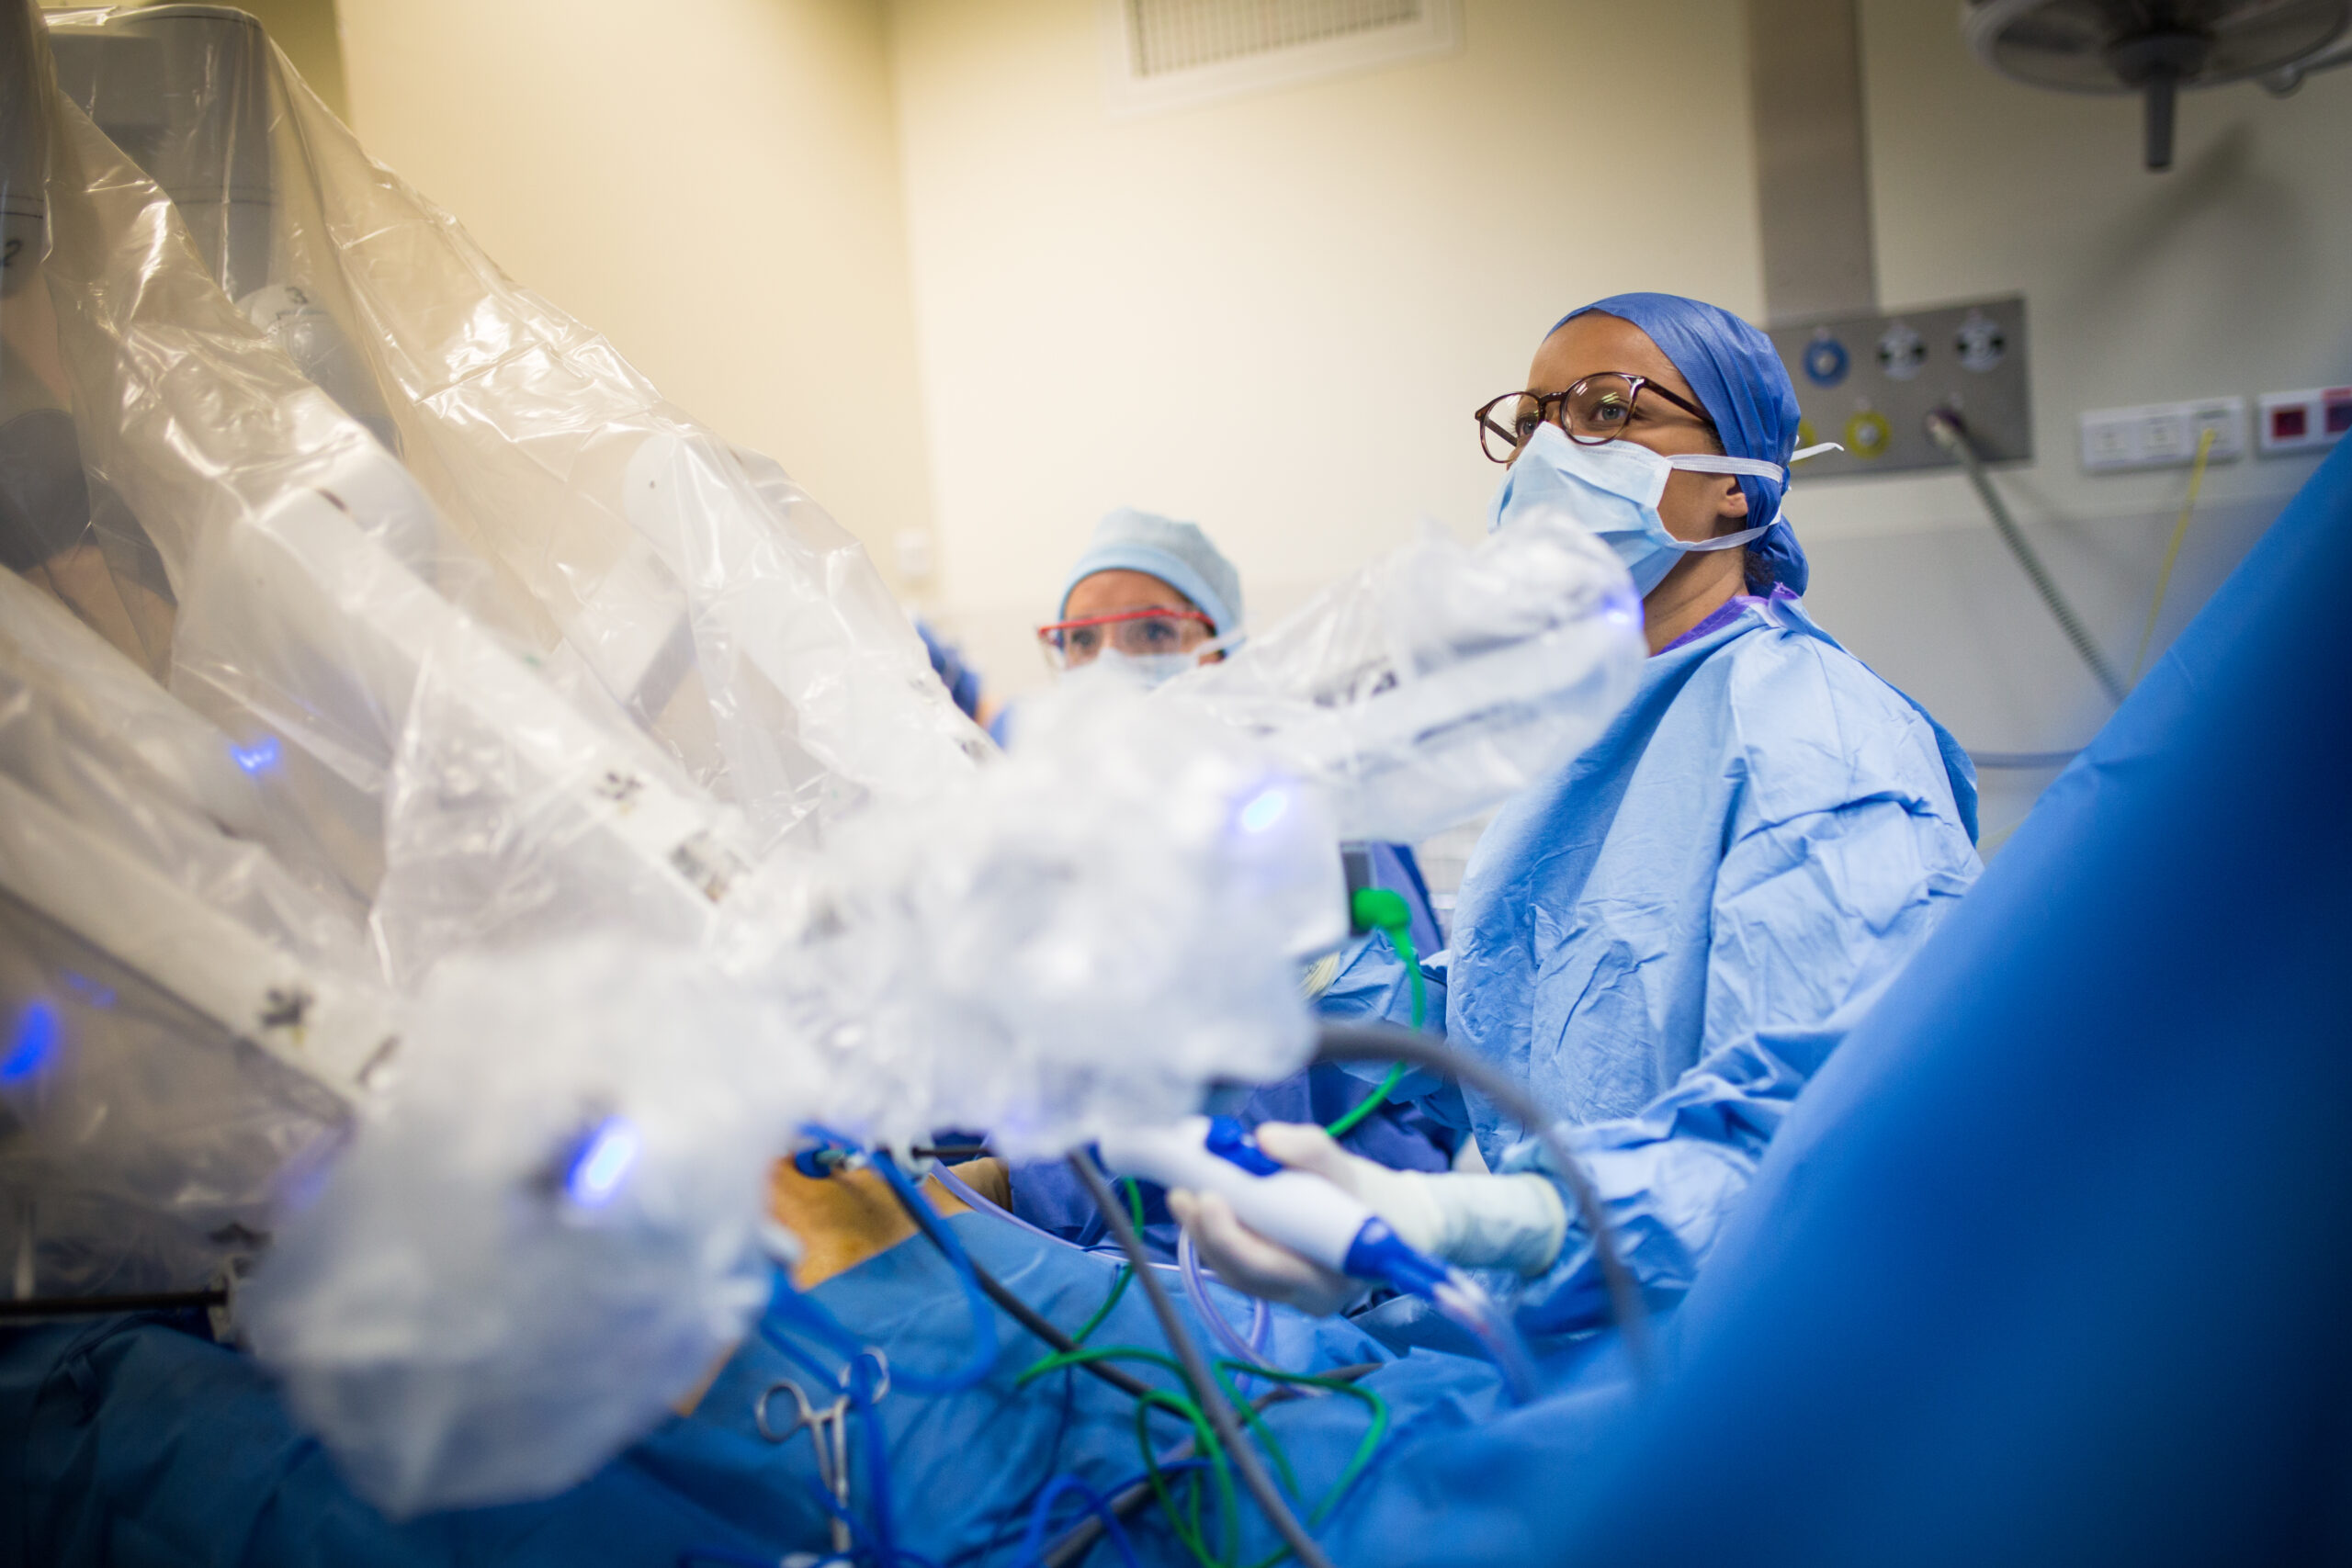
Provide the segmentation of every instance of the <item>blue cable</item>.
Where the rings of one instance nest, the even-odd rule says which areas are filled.
[[[1032,1507],[1029,1521],[1015,1561],[1015,1568],[1029,1568],[1041,1563],[1046,1546],[1045,1535],[1054,1503],[1066,1493],[1076,1493],[1089,1511],[1102,1521],[1107,1535],[1127,1568],[1139,1568],[1138,1561],[1121,1523],[1103,1495],[1075,1475],[1063,1474],[1049,1481]]]
[[[886,1153],[876,1153],[871,1160],[931,1241],[946,1258],[963,1288],[975,1332],[972,1354],[965,1368],[948,1377],[928,1377],[894,1371],[893,1375],[912,1392],[937,1394],[957,1393],[977,1385],[992,1371],[1000,1351],[993,1307],[979,1284],[972,1261],[952,1228],[931,1218],[928,1206],[906,1175]],[[920,1385],[925,1382],[937,1385],[927,1389]]]
[[[994,1368],[1000,1349],[992,1306],[982,1291],[968,1255],[948,1227],[933,1224],[921,1225],[929,1239],[940,1249],[962,1286],[975,1330],[972,1352],[965,1366],[950,1373],[926,1373],[891,1364],[889,1374],[894,1383],[917,1395],[935,1397],[956,1393],[979,1384]],[[854,1359],[868,1348],[865,1341],[844,1326],[822,1304],[793,1289],[781,1276],[770,1307],[794,1318],[846,1359]],[[916,1215],[929,1213],[907,1178],[886,1155],[876,1155],[871,1162]],[[763,1316],[763,1336],[792,1355],[792,1348],[770,1331]],[[821,1128],[810,1127],[806,1131],[839,1143],[842,1140]]]
[[[887,1436],[875,1406],[879,1396],[888,1391],[888,1377],[877,1352],[863,1352],[850,1363],[843,1387],[852,1409],[858,1413],[866,1461],[866,1482],[876,1553],[880,1568],[895,1568],[901,1556],[896,1546]]]
[[[963,1568],[979,1559],[991,1556],[1000,1549],[1017,1540],[1019,1537],[1014,1532],[1001,1530],[986,1540],[966,1548],[946,1561],[945,1568]],[[1164,1480],[1188,1472],[1207,1470],[1208,1461],[1197,1458],[1167,1462],[1159,1468]],[[1149,1472],[1140,1471],[1101,1492],[1102,1496],[1114,1499],[1136,1486],[1147,1483]]]

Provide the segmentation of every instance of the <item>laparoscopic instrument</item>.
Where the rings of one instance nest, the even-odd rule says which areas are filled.
[[[1336,1272],[1428,1301],[1490,1349],[1518,1400],[1532,1398],[1537,1386],[1532,1360],[1490,1297],[1464,1272],[1411,1247],[1363,1201],[1320,1177],[1289,1169],[1268,1156],[1245,1127],[1229,1116],[1193,1116],[1164,1127],[1129,1129],[1103,1137],[1099,1145],[1106,1167],[1118,1173],[1150,1179],[1169,1188],[1215,1193],[1227,1201],[1247,1227]]]
[[[1577,1220],[1590,1235],[1611,1310],[1632,1366],[1646,1379],[1651,1364],[1646,1308],[1589,1176],[1548,1114],[1520,1085],[1488,1065],[1428,1035],[1385,1024],[1325,1021],[1319,1028],[1316,1062],[1385,1062],[1426,1068],[1483,1095],[1543,1146],[1550,1169],[1568,1188]]]

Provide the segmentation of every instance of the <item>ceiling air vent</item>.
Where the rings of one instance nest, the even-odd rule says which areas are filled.
[[[1180,107],[1453,51],[1460,43],[1460,0],[1102,0],[1112,105],[1115,113],[1136,113]]]

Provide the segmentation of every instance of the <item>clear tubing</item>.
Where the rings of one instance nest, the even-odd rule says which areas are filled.
[[[1033,1224],[978,1191],[957,1177],[944,1164],[935,1164],[929,1174],[957,1198],[978,1211],[992,1214],[1045,1241],[1082,1252],[1090,1250]]]
[[[1033,1224],[976,1190],[953,1174],[944,1165],[935,1163],[929,1173],[952,1193],[978,1211],[999,1217],[1046,1241],[1088,1256],[1105,1256],[1105,1251],[1084,1247]],[[1261,1343],[1271,1327],[1271,1312],[1261,1301],[1252,1320],[1252,1337]],[[1173,1269],[1173,1265],[1154,1262],[1153,1268]]]
[[[1485,1293],[1442,1288],[1430,1299],[1440,1313],[1476,1338],[1501,1373],[1514,1404],[1527,1404],[1540,1394],[1541,1385],[1531,1353],[1516,1327]]]
[[[1206,1292],[1204,1276],[1188,1231],[1179,1233],[1178,1265],[1187,1299],[1224,1350],[1235,1359],[1254,1366],[1274,1371],[1261,1357],[1262,1344],[1244,1339],[1214,1306]],[[1272,1321],[1261,1301],[1252,1317],[1253,1340],[1259,1338],[1259,1331]]]

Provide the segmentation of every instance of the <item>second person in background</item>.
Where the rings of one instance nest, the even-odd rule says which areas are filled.
[[[1198,525],[1123,507],[1104,516],[1065,579],[1056,620],[1037,628],[1046,657],[1058,672],[1112,670],[1153,687],[1207,660],[1219,659],[1239,636],[1244,596],[1238,570]],[[1311,967],[1302,984],[1329,1016],[1410,1021],[1412,987],[1399,951],[1408,949],[1417,965],[1441,941],[1418,866],[1406,845],[1349,845],[1354,874],[1374,894],[1392,896],[1370,904],[1393,929],[1362,931],[1344,950]],[[1320,1066],[1208,1108],[1254,1125],[1272,1120],[1340,1127],[1344,1147],[1383,1167],[1418,1170],[1446,1169],[1457,1141],[1456,1134],[1406,1103],[1366,1103],[1380,1096],[1374,1082],[1345,1066]],[[1106,1225],[1088,1195],[1059,1163],[1005,1168],[991,1159],[958,1168],[963,1179],[1034,1225],[1085,1246],[1104,1240]],[[1146,1240],[1161,1258],[1173,1256],[1177,1229],[1157,1188],[1145,1188]],[[1017,743],[1018,704],[1007,705],[993,729],[1001,742]],[[1442,1009],[1442,991],[1427,987],[1431,1008]]]

